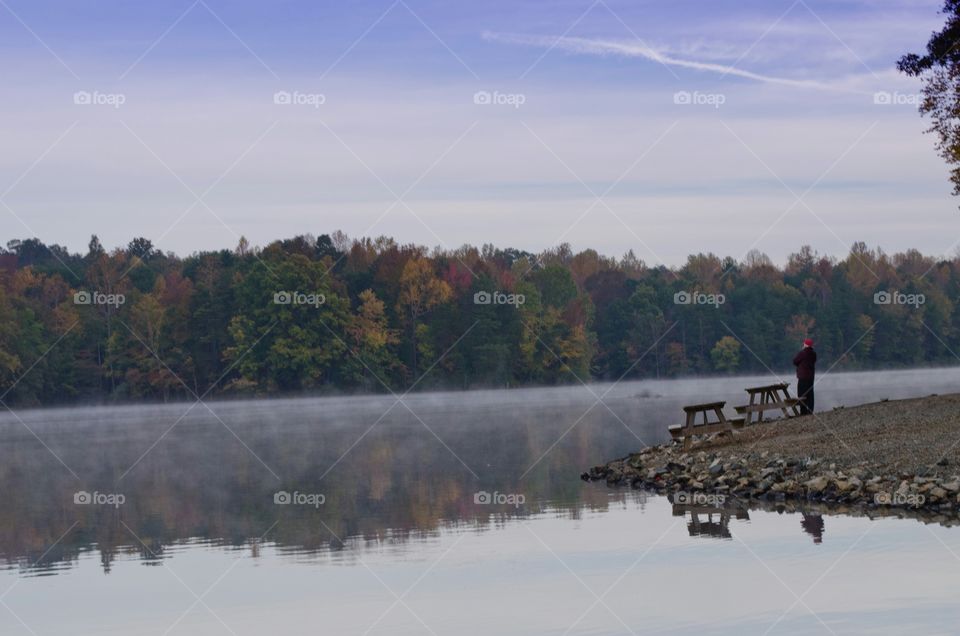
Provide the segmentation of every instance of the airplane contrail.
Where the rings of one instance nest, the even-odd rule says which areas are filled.
[[[544,48],[557,48],[574,53],[594,55],[616,55],[643,58],[666,65],[736,76],[760,82],[814,89],[857,93],[862,92],[814,80],[800,80],[761,74],[727,65],[676,58],[659,52],[639,43],[635,44],[599,39],[559,36],[545,36],[489,32],[483,32],[484,39]]]

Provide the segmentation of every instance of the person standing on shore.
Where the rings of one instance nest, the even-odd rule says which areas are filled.
[[[800,411],[804,415],[813,413],[814,407],[814,390],[815,366],[817,358],[812,339],[804,339],[803,347],[793,359],[793,363],[796,367],[796,374],[798,381],[797,387]]]

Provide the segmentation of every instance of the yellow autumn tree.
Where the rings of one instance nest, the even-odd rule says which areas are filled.
[[[437,276],[430,260],[420,257],[409,259],[404,266],[400,279],[400,290],[397,309],[399,314],[405,316],[412,340],[413,348],[412,368],[415,376],[417,369],[417,357],[419,342],[423,335],[423,330],[418,329],[418,322],[423,315],[438,305],[449,301],[453,295],[451,287]]]
[[[399,339],[397,331],[390,328],[384,304],[370,288],[358,294],[359,305],[346,328],[356,355],[363,361],[361,375],[365,377],[370,373],[374,373],[381,379],[390,371],[392,358],[388,347],[397,343]]]

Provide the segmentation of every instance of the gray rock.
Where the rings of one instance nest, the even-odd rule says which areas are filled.
[[[841,479],[835,482],[837,490],[842,493],[846,493],[852,491],[854,488],[849,480]]]
[[[829,479],[822,475],[808,481],[804,484],[808,492],[819,494],[823,492],[829,485]]]

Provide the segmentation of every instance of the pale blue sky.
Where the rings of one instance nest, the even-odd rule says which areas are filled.
[[[960,234],[946,171],[914,106],[917,83],[896,74],[894,63],[903,52],[920,49],[941,20],[938,2],[778,2],[420,2],[89,2],[0,1],[0,122],[0,232],[4,240],[35,235],[80,251],[94,232],[111,248],[142,235],[177,253],[234,246],[241,233],[257,244],[300,233],[342,230],[353,236],[387,234],[402,241],[450,247],[488,243],[537,251],[563,241],[618,256],[630,248],[650,264],[678,264],[690,252],[709,251],[739,257],[754,247],[781,261],[804,242],[825,253],[842,255],[856,239],[894,251],[915,247],[932,254],[951,253]],[[278,91],[301,103],[274,103]]]

